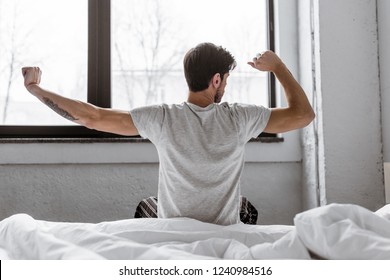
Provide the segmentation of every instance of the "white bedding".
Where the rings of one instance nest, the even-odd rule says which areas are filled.
[[[94,224],[86,223],[66,223],[35,220],[31,216],[24,214],[14,215],[0,222],[0,259],[309,259],[314,255],[320,258],[333,259],[390,259],[390,222],[385,216],[390,212],[388,208],[377,214],[356,205],[343,205],[334,204],[299,213],[294,220],[294,226],[275,225],[267,226],[238,224],[229,226],[221,226],[204,223],[191,219],[132,219]]]

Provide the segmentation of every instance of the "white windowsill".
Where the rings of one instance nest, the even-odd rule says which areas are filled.
[[[157,152],[153,144],[146,142],[92,142],[88,141],[84,143],[77,142],[71,143],[27,143],[4,143],[0,144],[0,164],[90,164],[113,163],[158,163],[158,157]],[[299,142],[299,133],[296,131],[283,135],[284,141],[267,143],[259,142],[249,142],[246,147],[246,162],[276,162],[297,161],[301,161],[301,152]]]

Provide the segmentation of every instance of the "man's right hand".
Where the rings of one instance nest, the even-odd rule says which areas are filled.
[[[41,80],[41,75],[42,73],[39,67],[23,67],[22,70],[22,74],[24,78],[24,84],[28,91],[31,85],[39,85]]]

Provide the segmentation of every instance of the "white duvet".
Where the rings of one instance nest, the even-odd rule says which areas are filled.
[[[183,218],[171,219],[132,219],[94,224],[86,223],[65,223],[36,220],[25,214],[14,215],[0,222],[0,259],[146,259],[309,259],[313,256],[328,259],[390,259],[390,209],[386,206],[376,213],[355,205],[345,205],[331,204],[331,205],[314,209],[298,214],[294,220],[294,226],[273,225],[267,226],[238,224],[229,226],[220,226]]]

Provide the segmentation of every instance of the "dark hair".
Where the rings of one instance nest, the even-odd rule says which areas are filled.
[[[215,74],[219,73],[222,80],[224,74],[228,73],[236,67],[236,61],[230,52],[220,46],[217,46],[211,43],[202,43],[191,49],[186,54],[183,61],[185,77],[190,90],[194,92],[201,91],[207,89],[210,81]]]

